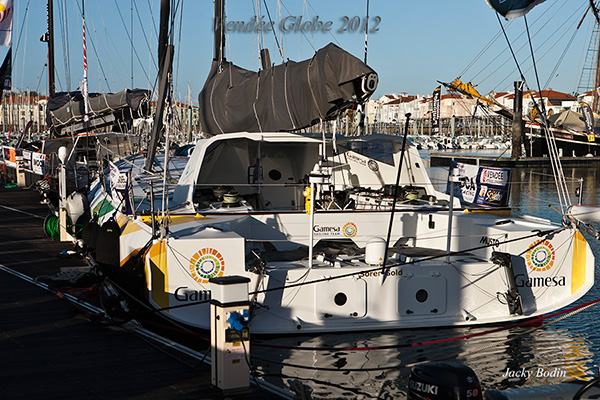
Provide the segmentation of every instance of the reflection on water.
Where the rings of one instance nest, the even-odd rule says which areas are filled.
[[[258,373],[277,385],[289,386],[289,380],[299,380],[312,389],[314,398],[335,399],[400,398],[404,396],[411,365],[426,361],[454,361],[470,366],[477,374],[484,390],[559,383],[572,378],[591,378],[600,362],[600,338],[597,307],[593,307],[562,320],[551,319],[537,326],[497,326],[410,330],[319,335],[258,340],[252,350],[252,359]],[[547,205],[552,205],[559,210],[552,170],[548,169],[514,169],[512,178],[511,205],[518,212],[556,221],[562,220],[560,214]],[[564,168],[572,203],[578,202],[575,191],[583,177],[582,204],[599,204],[600,177],[595,168]],[[448,172],[441,168],[430,168],[431,181],[441,189],[445,188]],[[580,304],[600,297],[600,290],[596,286],[575,304]],[[588,237],[598,265],[600,258],[600,243]],[[505,376],[507,371],[517,371],[523,369],[531,374],[530,378]],[[467,336],[472,335],[465,339],[446,341],[439,340]],[[276,345],[282,348],[260,347],[261,343],[271,346]],[[437,341],[434,345],[422,342]],[[312,348],[303,351],[297,347]]]
[[[590,318],[592,312],[588,311],[572,317],[563,324],[545,326],[512,328],[471,338],[442,343],[418,345],[419,343],[486,332],[497,327],[460,328],[409,330],[378,333],[331,334],[312,337],[268,339],[264,344],[294,347],[296,349],[277,349],[254,346],[252,351],[253,359],[259,373],[264,374],[266,379],[278,385],[285,385],[289,379],[298,379],[312,388],[314,398],[384,398],[398,398],[404,396],[410,368],[417,363],[442,360],[464,363],[475,370],[484,389],[502,389],[530,385],[555,384],[571,378],[592,376],[597,360],[593,355],[598,349],[594,344],[598,336],[591,323],[588,331],[580,328],[581,320]],[[506,371],[517,371],[522,369],[531,373],[531,377],[506,377]],[[350,347],[398,346],[398,348],[349,350]],[[332,347],[340,350],[301,350],[296,347]]]

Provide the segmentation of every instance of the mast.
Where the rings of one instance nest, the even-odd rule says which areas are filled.
[[[171,73],[174,50],[174,46],[169,43],[170,9],[170,0],[161,0],[161,10],[158,54],[159,56],[159,75],[158,96],[154,118],[153,126],[147,156],[144,167],[145,171],[152,171],[152,168],[158,145],[162,136],[163,122],[163,118],[165,107],[165,103],[167,98]]]
[[[514,81],[514,94],[512,136],[512,150],[511,157],[514,159],[519,159],[521,156],[521,151],[523,131],[522,111],[523,109],[523,93],[522,88],[524,83],[520,81]]]
[[[600,87],[600,36],[599,36],[598,44],[596,62],[596,66],[595,81],[593,91],[593,104],[592,109],[594,112],[598,112],[599,100],[599,95],[598,90]],[[597,7],[594,3],[594,0],[590,0],[590,6],[594,15],[596,19],[596,23],[600,28],[600,19]]]
[[[82,13],[83,35],[83,62],[84,64],[83,79],[81,91],[83,97],[84,103],[84,113],[85,111],[84,119],[85,123],[89,121],[89,108],[88,85],[87,63],[86,42],[85,17],[85,0],[82,0]]]
[[[53,9],[53,0],[48,0],[47,7],[47,14],[48,30],[47,34],[48,48],[48,68],[49,90],[49,97],[55,93],[55,71],[54,48]]]
[[[215,33],[214,38],[214,60],[220,64],[225,61],[224,49],[225,47],[225,31],[224,27],[225,13],[225,0],[215,0],[215,4],[214,13],[215,13],[214,24]]]

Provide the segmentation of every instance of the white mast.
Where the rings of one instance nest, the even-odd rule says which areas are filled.
[[[84,121],[87,122],[89,121],[89,103],[88,90],[87,67],[86,39],[85,20],[85,8],[84,4],[85,0],[82,0],[82,12],[83,34],[83,57],[84,65],[83,80],[81,90],[84,102],[84,109],[85,113],[84,117]]]

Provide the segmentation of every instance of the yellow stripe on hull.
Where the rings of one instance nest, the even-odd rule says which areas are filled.
[[[571,288],[571,294],[575,293],[585,283],[586,277],[586,263],[587,243],[584,237],[578,229],[574,236],[573,243],[573,256],[572,265]]]
[[[149,262],[150,274],[147,274],[147,280],[150,276],[151,282],[147,282],[150,289],[150,296],[152,301],[161,308],[169,307],[168,280],[166,241],[159,241],[150,248],[149,257]]]

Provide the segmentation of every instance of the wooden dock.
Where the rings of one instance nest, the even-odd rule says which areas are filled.
[[[547,157],[527,157],[521,158],[499,157],[481,156],[444,153],[429,153],[430,163],[431,167],[448,167],[454,161],[461,163],[484,166],[504,168],[551,168],[550,159]],[[600,165],[600,157],[561,157],[560,160],[563,167],[588,167],[592,165],[596,166]]]
[[[54,242],[44,236],[42,226],[48,207],[40,202],[39,194],[29,189],[5,189],[3,184],[0,190],[0,338],[0,353],[3,359],[0,368],[0,399],[7,399],[176,399],[270,399],[293,398],[292,394],[263,383],[254,386],[246,393],[225,396],[210,385],[211,377],[210,366],[185,350],[134,332],[130,329],[95,322],[84,313],[76,313],[68,301],[26,279],[51,275],[66,269],[76,270],[88,266],[84,259],[61,255],[61,251],[73,247],[68,243]]]

